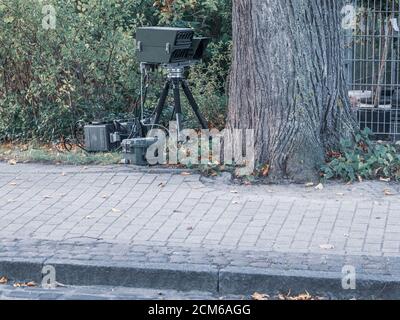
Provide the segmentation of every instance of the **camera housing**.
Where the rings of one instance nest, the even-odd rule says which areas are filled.
[[[141,27],[143,28],[138,28],[136,36],[136,48],[138,61],[142,63],[153,64],[173,64],[201,60],[210,41],[210,38],[200,37],[194,37],[194,29],[186,28],[158,27]]]

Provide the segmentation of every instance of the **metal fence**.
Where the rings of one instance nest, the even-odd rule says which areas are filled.
[[[357,114],[358,120],[362,129],[369,127],[377,138],[400,140],[400,134],[400,16],[400,7],[399,0],[353,0],[349,7],[353,15],[352,24],[349,30],[346,45],[346,58],[347,78],[349,86],[349,94],[352,105]]]

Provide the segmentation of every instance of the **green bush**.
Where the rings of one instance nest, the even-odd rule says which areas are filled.
[[[347,140],[341,141],[341,146],[339,152],[329,152],[327,164],[322,169],[323,177],[326,179],[339,178],[348,181],[352,181],[366,179],[371,179],[400,180],[400,159],[399,146],[383,142],[371,141],[370,137],[371,133],[369,130],[365,130],[355,136],[355,141]]]
[[[210,67],[197,66],[190,76],[199,103],[217,104],[212,107],[205,106],[205,112],[212,122],[218,124],[225,119],[220,116],[226,105],[226,99],[224,86],[229,68],[230,48],[230,34],[226,23],[230,18],[229,1],[221,0],[194,1],[190,0],[110,0],[106,1],[90,0],[51,0],[41,1],[11,0],[0,0],[0,140],[35,140],[43,142],[53,141],[71,135],[71,128],[77,120],[88,121],[126,116],[138,108],[140,81],[138,64],[135,58],[135,31],[138,26],[151,25],[191,25],[200,33],[213,36],[215,43],[210,47],[213,54],[207,57],[206,64]],[[56,28],[47,30],[42,27],[43,13],[43,4],[52,4],[56,10]],[[159,90],[151,90],[148,107],[153,108]],[[206,84],[203,70],[210,70]],[[217,24],[213,24],[214,18]]]

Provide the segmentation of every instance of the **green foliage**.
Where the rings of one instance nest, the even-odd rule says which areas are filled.
[[[371,132],[368,129],[356,135],[355,141],[349,140],[345,140],[341,141],[341,146],[339,152],[331,152],[326,165],[322,169],[324,179],[339,178],[348,181],[352,181],[366,179],[383,179],[400,180],[400,155],[398,146],[381,142],[370,141],[370,136]]]
[[[92,0],[29,0],[0,0],[0,140],[21,140],[54,141],[71,134],[71,128],[76,121],[81,120],[88,121],[125,116],[132,113],[138,106],[140,86],[139,70],[135,55],[135,32],[137,27],[147,25],[191,25],[200,33],[213,36],[215,43],[211,47],[211,53],[206,59],[206,66],[197,66],[190,76],[197,98],[202,106],[206,101],[205,112],[212,122],[220,125],[224,119],[219,116],[224,112],[226,101],[224,86],[229,68],[230,48],[230,38],[229,27],[226,23],[230,18],[229,1],[221,0],[198,1],[194,0],[110,0],[106,1]],[[56,10],[56,28],[47,30],[42,27],[43,14],[42,9],[45,4],[53,5]],[[149,97],[149,108],[153,108],[158,91],[153,89]],[[202,73],[206,69],[207,77]]]
[[[88,153],[78,148],[74,149],[69,152],[62,152],[53,147],[53,148],[42,145],[38,146],[32,145],[21,145],[15,144],[11,146],[1,145],[0,148],[0,161],[10,161],[22,163],[36,162],[54,164],[79,165],[111,165],[120,163],[121,159],[121,155],[118,153]]]

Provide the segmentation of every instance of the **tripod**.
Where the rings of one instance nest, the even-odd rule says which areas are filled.
[[[174,109],[172,119],[176,119],[177,123],[178,135],[182,129],[182,121],[183,119],[180,92],[180,86],[181,86],[185,95],[186,96],[191,107],[203,129],[208,129],[208,125],[206,120],[202,116],[198,105],[195,100],[187,82],[184,76],[185,68],[180,66],[176,67],[167,67],[168,75],[155,112],[155,118],[153,124],[159,124],[160,119],[170,90],[172,87],[174,98]]]

